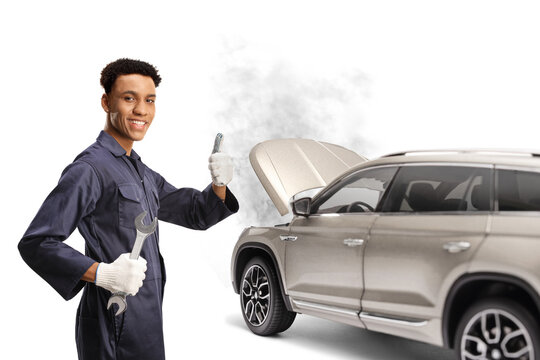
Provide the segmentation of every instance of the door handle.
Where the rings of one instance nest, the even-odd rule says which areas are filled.
[[[456,253],[468,250],[469,249],[471,245],[469,242],[465,241],[462,241],[458,242],[448,242],[443,245],[443,249],[449,252],[450,253]]]
[[[280,239],[283,241],[295,241],[297,238],[297,236],[291,235],[280,235]]]
[[[350,247],[360,246],[363,245],[364,241],[363,239],[358,239],[348,238],[343,240],[344,245],[346,245]]]

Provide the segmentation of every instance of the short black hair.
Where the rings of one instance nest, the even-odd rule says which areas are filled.
[[[119,75],[138,74],[151,77],[156,88],[160,84],[161,78],[156,68],[152,65],[143,61],[126,58],[121,58],[110,63],[102,70],[100,82],[107,94],[110,93],[114,83]]]

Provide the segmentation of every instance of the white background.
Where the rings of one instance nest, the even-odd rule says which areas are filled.
[[[241,200],[241,212],[204,233],[160,223],[161,248],[167,264],[168,280],[164,306],[166,350],[168,359],[218,357],[344,359],[450,359],[451,353],[431,346],[300,315],[290,330],[272,339],[253,336],[243,324],[238,302],[228,279],[231,250],[242,228],[275,215],[257,216],[257,202],[268,204],[265,195],[255,183],[245,156],[254,142],[273,137],[304,136],[344,144],[371,158],[398,150],[461,147],[538,148],[540,81],[540,6],[533,1],[267,1],[200,1],[196,2],[104,1],[85,2],[23,1],[3,3],[0,14],[1,46],[1,143],[2,164],[1,213],[3,233],[1,244],[1,314],[3,333],[0,358],[76,359],[74,336],[75,312],[79,297],[67,303],[20,259],[16,245],[65,166],[96,138],[106,119],[100,105],[99,72],[109,62],[121,57],[141,58],[157,66],[164,80],[158,90],[156,119],[144,141],[134,146],[145,162],[177,186],[204,187],[209,181],[206,162],[217,130],[226,134],[226,150],[235,156],[237,171],[230,187]],[[83,240],[76,231],[67,242],[82,251]],[[260,194],[256,201],[243,200],[250,192]]]

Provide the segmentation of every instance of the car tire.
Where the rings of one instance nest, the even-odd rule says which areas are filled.
[[[296,313],[288,311],[284,303],[276,272],[273,266],[264,257],[253,257],[246,265],[242,274],[240,289],[240,300],[243,317],[250,330],[257,335],[266,336],[272,335],[286,330],[291,326],[294,320]]]
[[[291,327],[296,317],[296,312],[286,311],[278,328],[276,332],[276,333],[280,333],[285,331]]]
[[[503,298],[483,299],[472,305],[465,313],[461,319],[457,329],[454,346],[456,351],[457,359],[461,360],[482,359],[510,359],[531,360],[540,359],[540,333],[538,325],[530,312],[514,300]]]

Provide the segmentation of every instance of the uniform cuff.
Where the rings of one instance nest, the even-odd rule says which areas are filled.
[[[115,271],[110,264],[104,263],[100,263],[96,272],[96,285],[103,288],[107,289],[111,289],[115,283],[116,276]]]

